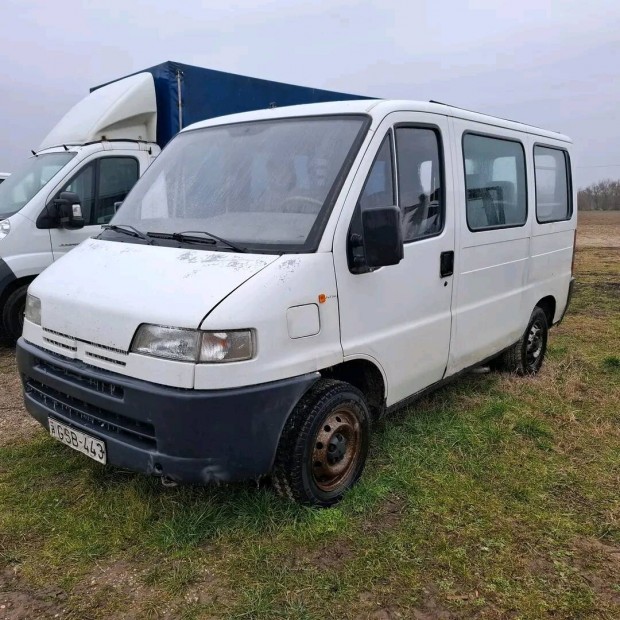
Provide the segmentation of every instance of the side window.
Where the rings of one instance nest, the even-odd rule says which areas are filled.
[[[369,208],[390,206],[396,204],[394,187],[394,180],[392,158],[391,134],[388,133],[384,139],[370,171],[363,190],[359,200],[360,209],[364,210]]]
[[[525,154],[522,144],[516,141],[465,133],[463,140],[463,153],[465,164],[466,208],[467,222],[470,229],[476,231],[498,228],[520,226],[525,224],[527,217],[527,197],[525,163]]]
[[[442,165],[440,161],[439,136],[435,130],[427,128],[401,127],[396,129],[396,146],[398,177],[398,201],[401,212],[403,239],[405,243],[440,233],[443,228],[444,210],[442,191]]]
[[[90,224],[107,224],[114,214],[114,202],[122,202],[139,177],[138,161],[132,157],[104,157],[99,160],[99,177],[96,213]]]
[[[80,198],[82,210],[82,214],[86,225],[90,224],[94,212],[95,194],[95,170],[96,162],[92,162],[86,166],[61,189],[56,196],[57,197],[63,192],[67,191],[76,193]]]
[[[534,146],[534,152],[536,199],[536,214],[538,223],[545,223],[566,220],[571,217],[570,195],[568,178],[568,159],[565,151],[548,147]]]

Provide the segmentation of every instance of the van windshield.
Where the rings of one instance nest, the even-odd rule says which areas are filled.
[[[41,154],[28,159],[22,167],[8,177],[0,186],[0,219],[6,218],[18,212],[75,156],[76,152],[58,152]]]
[[[170,234],[190,231],[211,233],[248,249],[282,252],[288,251],[305,252],[314,250],[344,177],[349,168],[367,124],[365,115],[350,116],[328,116],[271,120],[218,126],[190,131],[178,135],[155,161],[127,198],[111,223],[133,227],[144,232]],[[117,238],[111,231],[105,231],[103,238]]]

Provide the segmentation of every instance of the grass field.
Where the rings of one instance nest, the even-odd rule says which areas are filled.
[[[23,412],[12,349],[0,350],[0,618],[370,618],[374,620],[476,618],[620,618],[620,243],[620,213],[600,222],[597,214],[586,214],[580,221],[576,293],[569,315],[551,334],[548,358],[540,375],[530,380],[496,374],[474,374],[415,404],[376,429],[369,464],[361,484],[335,509],[320,511],[300,508],[276,497],[267,486],[246,485],[166,489],[151,479],[100,466],[50,439]]]

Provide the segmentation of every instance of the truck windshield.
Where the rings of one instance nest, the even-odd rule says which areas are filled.
[[[116,225],[131,225],[142,232],[169,234],[186,231],[211,233],[244,248],[277,252],[306,252],[315,249],[343,178],[349,168],[367,126],[367,116],[328,116],[271,120],[219,126],[185,132],[177,136],[151,166],[129,195],[112,221]],[[102,236],[111,240],[116,235],[107,230]]]
[[[23,207],[76,155],[73,151],[41,154],[28,159],[22,167],[8,177],[0,186],[0,219],[6,218],[16,213]]]

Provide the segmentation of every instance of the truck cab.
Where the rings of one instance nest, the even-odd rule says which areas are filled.
[[[15,341],[21,335],[27,285],[39,274],[57,259],[89,237],[101,231],[101,227],[109,222],[115,211],[115,204],[121,203],[135,183],[161,150],[155,140],[155,95],[152,75],[142,74],[113,84],[94,92],[75,106],[46,137],[38,151],[0,185],[0,331]],[[83,219],[69,228],[63,224],[59,213],[60,197],[63,192],[73,193],[79,199]]]

